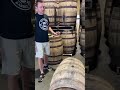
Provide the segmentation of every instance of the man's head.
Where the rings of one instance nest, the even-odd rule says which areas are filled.
[[[45,11],[44,6],[44,2],[41,0],[36,0],[36,10],[38,14],[43,15],[44,13],[44,9]]]

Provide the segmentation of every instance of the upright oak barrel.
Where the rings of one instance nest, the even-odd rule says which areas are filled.
[[[61,35],[63,40],[63,53],[66,54],[73,54],[74,50],[76,46],[76,36],[75,31],[72,31],[67,30],[63,31]]]
[[[76,33],[73,26],[55,26],[51,28],[55,31],[57,31],[61,32],[61,35],[63,43],[63,54],[70,54],[74,55],[76,51]]]
[[[43,0],[45,5],[45,12],[43,12],[47,15],[48,15],[49,20],[50,22],[50,26],[52,26],[57,25],[57,21],[58,11],[59,5],[57,0]]]
[[[104,29],[104,35],[106,39],[108,38],[109,26],[110,19],[111,13],[112,1],[114,0],[106,0],[105,4],[104,17],[104,21],[105,29],[104,27],[105,31]]]
[[[100,6],[98,0],[91,2],[91,0],[86,0],[88,1],[82,0],[81,5],[81,18],[82,16],[81,20],[82,24],[81,22],[82,30],[80,36],[81,53],[83,55],[84,55],[86,61],[85,62],[86,69],[91,70],[95,68],[97,64],[97,57],[99,49],[100,40],[101,32],[101,19]],[[85,2],[86,4],[86,5],[84,4]]]
[[[109,53],[111,58],[110,67],[112,70],[120,74],[120,1],[118,0],[113,0],[112,2],[110,15],[109,22],[108,36],[107,41],[109,45],[109,47],[110,53]]]
[[[64,25],[71,26],[75,26],[76,22],[77,12],[77,0],[59,0],[59,16],[58,14],[59,20],[59,25]]]
[[[59,34],[59,36],[50,35],[52,36],[49,36],[50,48],[50,53],[48,63],[51,64],[58,64],[62,61],[63,49],[63,45],[62,38]]]

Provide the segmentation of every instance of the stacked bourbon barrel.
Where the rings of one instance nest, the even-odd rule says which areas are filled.
[[[105,41],[108,43],[106,43],[109,48],[109,53],[111,58],[110,67],[112,70],[118,73],[120,73],[120,1],[118,0],[106,0],[105,15],[105,36],[107,40]]]
[[[85,62],[86,68],[87,70],[91,70],[95,68],[97,65],[97,57],[100,51],[99,48],[101,33],[101,29],[102,31],[101,26],[102,28],[101,23],[101,19],[100,6],[98,0],[82,0],[81,3],[81,24],[82,28],[80,36],[81,53],[85,58]]]

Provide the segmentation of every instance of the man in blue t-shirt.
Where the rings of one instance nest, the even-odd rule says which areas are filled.
[[[50,26],[49,28],[49,20],[47,16],[47,15],[44,14],[44,4],[42,0],[37,0],[36,3],[36,12],[37,10],[36,17],[36,25],[35,40],[36,52],[36,56],[35,56],[38,60],[39,68],[41,73],[40,77],[38,81],[42,81],[43,77],[44,77],[44,73],[43,69],[46,68],[48,68],[48,63],[47,65],[48,60],[48,56],[50,53],[49,39],[48,35],[48,31],[50,31],[52,34],[57,35],[60,33],[58,32],[54,32],[51,28]],[[43,63],[43,59],[44,61],[44,66]]]

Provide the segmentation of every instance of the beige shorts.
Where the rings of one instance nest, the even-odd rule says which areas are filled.
[[[38,58],[43,58],[44,56],[44,54],[49,55],[50,55],[50,47],[49,42],[39,43],[40,42],[35,42],[36,53],[35,57]]]
[[[32,37],[30,38],[17,40],[7,39],[5,38],[1,38],[2,44],[1,43],[2,47],[2,74],[13,75],[18,75],[20,72],[21,66],[28,68],[34,69],[35,65],[35,48],[34,37]]]

